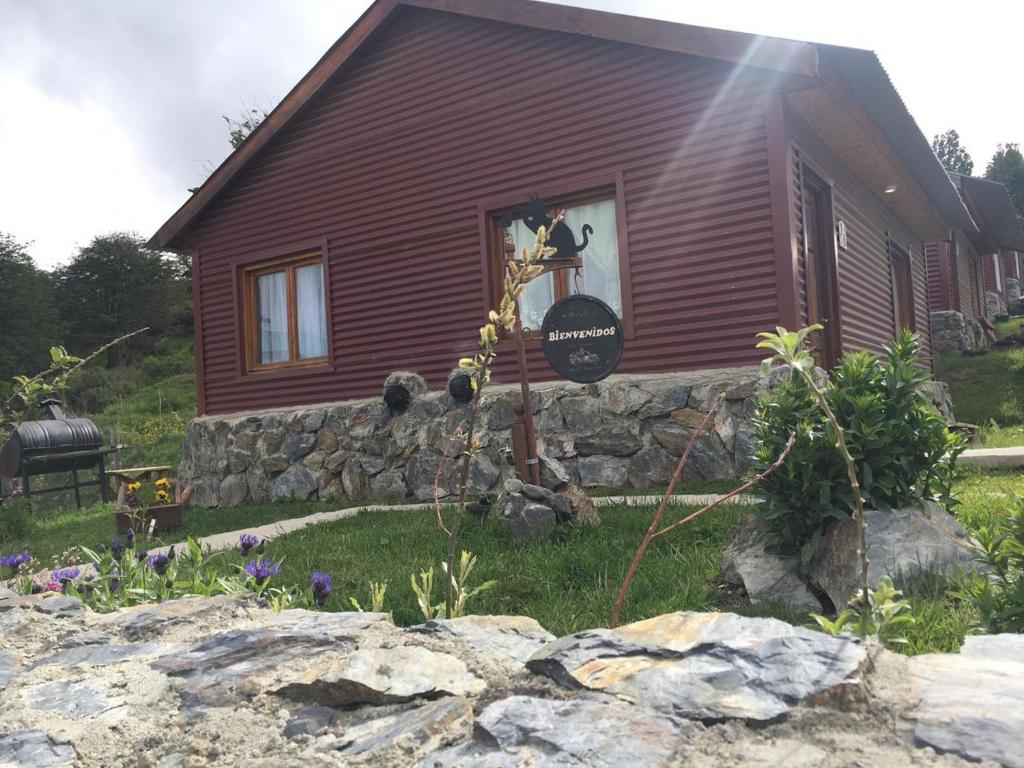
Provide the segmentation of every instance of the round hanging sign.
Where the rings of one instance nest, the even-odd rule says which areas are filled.
[[[561,300],[552,305],[545,315],[542,326],[542,349],[552,369],[568,380],[579,383],[593,383],[606,378],[617,368],[622,356],[624,344],[622,325],[615,313],[606,303],[596,297],[585,295],[574,295]]]

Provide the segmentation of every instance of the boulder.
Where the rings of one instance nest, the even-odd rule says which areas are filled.
[[[756,515],[751,514],[744,517],[733,530],[729,542],[720,556],[721,576],[726,583],[743,587],[751,603],[756,605],[769,604],[780,604],[800,612],[822,612],[822,605],[798,574],[798,560],[794,557],[785,557],[769,554],[764,543],[765,525]]]
[[[408,488],[401,470],[395,469],[382,472],[371,479],[371,492],[373,499],[383,499],[402,500],[408,495]]]
[[[535,619],[523,616],[489,616],[470,615],[446,620],[438,619],[410,628],[410,632],[449,638],[466,644],[478,653],[523,664],[542,647],[557,638],[542,627]]]
[[[465,697],[452,697],[429,703],[413,709],[365,721],[345,729],[341,743],[334,746],[339,747],[341,755],[375,761],[387,761],[387,755],[393,755],[394,765],[409,765],[410,756],[428,754],[466,738],[471,734],[473,726],[473,711],[470,702]]]
[[[491,704],[484,709],[476,723],[477,737],[471,742],[435,752],[419,765],[446,768],[458,766],[491,766],[495,768],[526,766],[576,766],[592,768],[649,768],[678,764],[673,758],[682,745],[694,737],[698,726],[667,716],[656,714],[611,698],[562,700],[523,695],[514,695]]]
[[[933,571],[949,575],[978,568],[974,543],[954,517],[934,502],[889,511],[865,510],[868,535],[869,583],[874,586],[882,576],[890,576],[897,586],[905,587],[921,574]],[[838,611],[842,609],[860,584],[860,563],[857,554],[859,538],[857,523],[850,517],[830,525],[823,535],[818,552],[808,571],[809,582],[826,593]]]
[[[22,730],[0,736],[0,765],[24,768],[55,768],[59,766],[73,766],[76,761],[76,753],[72,744],[55,740],[42,730]]]
[[[572,481],[568,472],[561,462],[549,456],[541,455],[537,458],[539,459],[541,485],[553,491],[560,491]]]
[[[955,754],[973,762],[986,761],[1011,768],[1024,768],[1024,750],[1021,745],[1021,736],[1024,732],[1024,636],[1020,635],[968,636],[959,654],[933,654],[917,656],[909,660],[910,680],[917,705],[910,715],[917,721],[913,733],[918,746],[929,746],[939,752]]]
[[[786,713],[810,697],[855,679],[867,656],[861,643],[845,637],[833,637],[774,619],[747,618],[725,613],[685,612],[661,616],[614,629],[594,629],[567,636],[541,649],[526,664],[532,671],[547,675],[565,686],[606,692],[662,713],[690,719],[709,720],[736,718],[767,721]]]
[[[402,646],[395,648],[374,648],[360,649],[347,656],[317,664],[273,692],[291,699],[334,707],[346,707],[363,704],[380,705],[404,702],[419,697],[459,696],[480,693],[485,687],[484,681],[469,672],[464,662],[449,654],[436,652],[419,646]]]
[[[571,484],[561,491],[556,498],[556,505],[558,500],[564,500],[568,506],[567,511],[559,505],[555,507],[561,522],[567,522],[577,525],[595,525],[600,523],[600,517],[596,507],[591,499],[582,488]]]
[[[284,440],[281,446],[280,452],[291,461],[294,462],[299,460],[311,452],[315,446],[317,441],[316,435],[308,432],[304,432],[299,434],[290,434]]]
[[[546,538],[552,531],[556,523],[556,514],[552,508],[544,504],[535,502],[520,494],[504,496],[498,501],[496,519],[499,526],[515,538],[526,541]]]
[[[369,480],[359,459],[353,456],[347,460],[341,473],[341,481],[345,496],[349,499],[354,500],[365,499],[369,494]]]

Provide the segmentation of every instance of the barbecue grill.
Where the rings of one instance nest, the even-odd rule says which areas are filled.
[[[50,399],[42,403],[50,416],[49,420],[22,422],[11,431],[6,442],[0,448],[0,477],[20,477],[22,492],[25,497],[31,497],[30,477],[48,474],[71,472],[72,484],[38,490],[37,494],[74,489],[77,507],[81,508],[80,487],[98,485],[103,501],[108,501],[108,491],[105,474],[104,457],[117,448],[103,448],[100,430],[92,420],[81,418],[65,418],[58,400]],[[97,469],[97,480],[80,482],[78,471]]]

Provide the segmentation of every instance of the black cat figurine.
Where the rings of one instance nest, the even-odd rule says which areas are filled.
[[[582,227],[583,243],[576,245],[574,234],[564,221],[560,221],[552,227],[552,219],[548,214],[545,206],[539,197],[533,196],[524,208],[522,220],[531,231],[536,233],[541,225],[549,229],[548,246],[558,249],[551,259],[570,259],[587,247],[590,235],[593,234],[593,229],[588,223]]]

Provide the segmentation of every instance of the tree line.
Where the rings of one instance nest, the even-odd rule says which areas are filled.
[[[1024,155],[1016,143],[1000,144],[985,168],[985,178],[1003,183],[1007,189],[1018,215],[1024,217]],[[958,132],[953,129],[942,134],[934,135],[932,149],[947,171],[968,176],[972,175],[974,170],[974,162],[967,150],[962,146]]]
[[[112,339],[145,326],[152,330],[108,351],[105,360],[108,369],[129,364],[153,352],[157,345],[168,337],[189,337],[192,332],[190,264],[187,257],[147,249],[143,238],[131,233],[117,232],[96,237],[72,257],[69,262],[50,271],[40,268],[30,256],[30,244],[19,242],[13,235],[0,232],[0,328],[4,337],[0,347],[0,393],[15,375],[34,373],[48,366],[50,346],[63,345],[74,355],[85,355]]]

